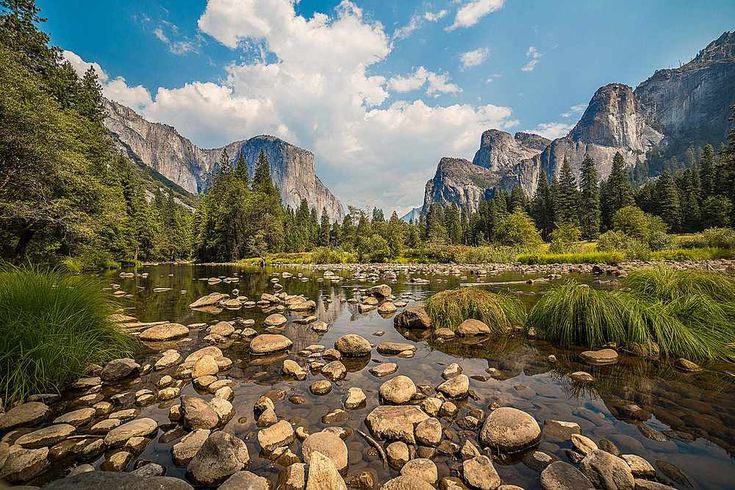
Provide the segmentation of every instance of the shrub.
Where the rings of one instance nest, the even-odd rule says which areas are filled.
[[[503,245],[525,247],[527,248],[540,246],[543,242],[532,219],[524,211],[518,210],[510,214],[503,216],[499,221],[496,227],[495,234],[495,241]]]
[[[575,264],[586,263],[597,263],[616,264],[625,260],[625,254],[618,251],[610,252],[589,252],[567,253],[549,253],[545,254],[541,253],[525,254],[521,254],[517,256],[517,261],[527,265],[540,264],[552,264],[571,263]]]
[[[681,248],[677,249],[670,249],[662,250],[651,253],[649,259],[654,260],[687,261],[685,260],[699,261],[721,259],[730,259],[735,258],[735,249],[713,248]]]
[[[615,252],[613,251],[623,252],[628,259],[635,259],[646,260],[650,255],[650,250],[646,244],[638,240],[627,235],[621,231],[611,231],[604,232],[598,239],[597,244],[597,250],[604,252]]]
[[[358,245],[357,247],[359,262],[383,262],[392,256],[392,252],[387,241],[378,234],[374,234],[367,238],[361,237],[358,241]]]
[[[577,243],[581,237],[581,230],[576,225],[565,223],[556,227],[551,234],[551,242],[549,251],[555,254],[568,253],[578,251],[580,247]]]
[[[661,218],[644,213],[641,209],[635,206],[626,206],[617,211],[613,218],[613,226],[614,230],[621,232],[630,237],[644,243],[652,250],[660,250],[670,245],[672,241],[671,237],[667,233],[667,227]]]
[[[705,227],[723,227],[728,226],[732,223],[730,219],[733,209],[733,204],[731,200],[725,196],[708,196],[703,202],[701,208],[702,221]]]
[[[21,399],[29,394],[57,390],[65,383],[80,376],[89,363],[102,363],[129,353],[134,344],[130,336],[108,319],[114,307],[99,281],[87,277],[69,276],[56,272],[29,268],[25,269],[7,269],[0,273],[0,383],[0,389],[5,398],[11,400]]]
[[[680,244],[683,248],[710,248],[735,249],[735,231],[731,228],[708,228],[702,232],[686,239],[681,241]]]
[[[495,333],[508,333],[515,325],[523,325],[526,314],[525,308],[517,297],[507,294],[495,293],[473,287],[467,287],[458,289],[446,290],[435,294],[426,301],[426,310],[435,326],[454,329],[466,319],[475,319],[485,322]]]
[[[318,264],[352,263],[357,261],[356,254],[345,251],[341,248],[335,249],[327,247],[318,247],[311,251],[311,263]]]

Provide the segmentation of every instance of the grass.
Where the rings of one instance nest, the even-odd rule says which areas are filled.
[[[550,289],[534,306],[529,314],[527,326],[534,327],[545,338],[565,346],[576,345],[598,348],[609,342],[620,344],[656,342],[662,354],[698,360],[727,359],[735,354],[731,343],[735,337],[735,282],[725,275],[703,271],[677,271],[664,267],[645,268],[631,273],[625,281],[627,292],[594,290],[585,285],[572,282]]]
[[[453,330],[466,319],[477,319],[487,324],[494,333],[506,333],[516,326],[524,325],[527,310],[518,298],[509,294],[496,293],[472,287],[456,289],[446,290],[435,294],[426,301],[426,310],[436,327],[446,327]]]
[[[546,264],[569,263],[577,264],[584,263],[598,263],[615,264],[621,262],[625,259],[625,253],[614,251],[609,252],[587,252],[565,253],[543,253],[521,254],[517,256],[517,261],[524,264]]]
[[[712,247],[706,247],[702,248],[685,248],[667,249],[653,252],[649,255],[650,260],[658,261],[662,260],[675,261],[698,261],[722,259],[730,259],[735,258],[735,249],[731,249]]]
[[[114,310],[114,306],[98,281],[90,278],[65,275],[59,272],[32,268],[5,268],[0,273],[0,366],[0,393],[7,400],[20,400],[31,394],[58,390],[66,383],[82,375],[88,363],[101,363],[129,353],[134,345],[132,339],[108,318]]]

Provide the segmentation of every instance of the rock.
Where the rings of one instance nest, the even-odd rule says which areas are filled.
[[[306,466],[304,463],[295,463],[285,468],[279,476],[279,481],[277,487],[278,489],[289,490],[304,490],[306,485],[306,474],[305,470]]]
[[[380,397],[387,402],[398,405],[409,402],[416,392],[416,386],[410,378],[402,375],[398,375],[382,384],[379,389]]]
[[[306,490],[347,490],[347,486],[338,471],[333,462],[327,457],[318,452],[314,452],[311,456],[311,461],[308,467],[308,477],[306,485]]]
[[[457,376],[463,372],[462,368],[459,364],[455,363],[451,363],[450,365],[446,367],[442,373],[442,377],[445,379],[449,379]]]
[[[492,333],[492,332],[489,326],[483,322],[475,319],[467,319],[460,324],[457,328],[456,333],[461,336],[489,335]]]
[[[115,472],[123,471],[128,465],[133,458],[133,454],[127,451],[121,451],[123,450],[112,453],[106,456],[107,459],[103,462],[101,468],[105,471],[117,471]]]
[[[584,455],[587,455],[594,451],[598,449],[597,444],[586,436],[579,434],[571,434],[571,440],[572,444],[575,450]]]
[[[282,420],[267,428],[262,429],[257,433],[257,438],[261,448],[267,452],[271,452],[280,447],[288,445],[293,441],[295,436],[293,428],[289,422],[284,420]]]
[[[511,407],[502,407],[492,411],[485,421],[480,433],[480,440],[483,445],[505,452],[516,452],[532,446],[538,442],[541,432],[539,425],[533,417],[525,412]]]
[[[684,358],[679,358],[674,362],[674,366],[678,369],[684,372],[699,372],[703,369],[697,364]]]
[[[0,416],[0,432],[6,432],[20,426],[33,426],[47,419],[50,413],[50,408],[45,404],[41,402],[30,402],[17,405]]]
[[[286,350],[292,346],[292,341],[283,335],[277,334],[260,334],[253,339],[250,344],[250,351],[255,355],[266,354]]]
[[[216,359],[222,358],[223,356],[222,350],[215,346],[207,346],[196,351],[188,355],[184,361],[185,365],[193,366],[196,362],[198,360],[203,357],[208,355],[213,357]]]
[[[613,349],[606,348],[606,349],[591,351],[585,351],[580,354],[583,360],[589,364],[598,366],[603,365],[615,364],[618,360],[618,353]]]
[[[392,294],[392,290],[391,287],[385,284],[382,284],[374,286],[370,289],[370,293],[379,298],[384,299],[390,298]]]
[[[577,423],[565,421],[546,419],[544,422],[544,434],[563,440],[569,440],[573,434],[581,434],[581,428]]]
[[[165,470],[160,464],[150,462],[148,463],[136,468],[136,469],[130,473],[141,477],[153,477],[162,476],[165,474]]]
[[[4,465],[0,469],[0,481],[4,481],[10,483],[22,483],[31,479],[45,471],[50,464],[48,459],[49,449],[47,448],[27,449],[16,446],[12,446],[9,450],[7,458]]]
[[[267,479],[257,475],[249,471],[240,471],[230,476],[223,484],[218,487],[218,490],[269,490],[270,487]]]
[[[148,418],[141,418],[130,421],[115,428],[108,432],[104,439],[105,444],[111,448],[117,447],[123,444],[129,439],[133,437],[147,437],[157,432],[158,426],[155,420]]]
[[[416,329],[427,329],[431,328],[432,323],[430,318],[423,307],[415,306],[412,307],[408,307],[400,313],[394,317],[394,326],[399,328]]]
[[[570,464],[561,461],[557,461],[552,463],[541,472],[540,479],[541,486],[543,490],[594,490],[594,486],[586,476]]]
[[[635,487],[635,482],[630,468],[624,460],[613,455],[605,451],[597,449],[587,454],[580,464],[580,471],[586,475],[595,487],[605,490],[633,490]]]
[[[440,328],[439,328],[434,331],[434,335],[437,339],[446,340],[453,339],[456,335],[451,329],[444,327]]]
[[[288,320],[285,316],[281,314],[276,313],[270,315],[266,317],[263,324],[267,327],[280,326],[286,324]]]
[[[370,373],[378,377],[382,377],[395,373],[398,367],[396,363],[381,363],[369,369]]]
[[[224,426],[234,416],[235,412],[234,408],[230,402],[221,398],[213,397],[209,402],[209,404],[219,417],[220,421],[220,426]]]
[[[324,365],[321,370],[321,373],[332,381],[336,381],[344,378],[347,374],[347,370],[345,366],[341,361],[335,360]]]
[[[226,294],[218,293],[213,293],[198,299],[189,305],[189,308],[198,308],[215,305],[228,297]]]
[[[95,467],[90,464],[81,464],[77,466],[72,468],[71,468],[69,472],[68,477],[70,477],[81,474],[95,471]]]
[[[215,359],[215,358],[209,355],[206,355],[197,360],[194,365],[192,369],[192,378],[198,378],[204,376],[210,376],[215,375],[219,372],[219,368]]]
[[[220,417],[211,405],[204,400],[194,396],[185,395],[181,397],[181,416],[184,426],[190,429],[215,429],[220,423]]]
[[[256,425],[259,427],[268,427],[274,424],[278,421],[278,417],[274,409],[268,408],[260,414],[257,419]]]
[[[378,312],[384,315],[388,315],[393,313],[397,311],[397,307],[393,302],[389,301],[385,301],[378,306]]]
[[[373,434],[379,439],[394,441],[403,441],[409,444],[415,444],[414,429],[415,425],[429,418],[419,407],[411,405],[399,406],[394,406],[382,405],[373,409],[366,419],[366,424]]]
[[[460,374],[440,384],[437,388],[438,391],[451,398],[463,398],[467,397],[469,390],[469,379],[465,374]]]
[[[643,479],[635,479],[635,490],[677,490],[676,488],[665,484],[654,481]]]
[[[416,346],[413,344],[401,342],[381,342],[377,347],[378,352],[383,355],[393,355],[401,353],[407,351],[416,351]]]
[[[141,477],[131,473],[124,473],[101,471],[91,471],[56,480],[45,486],[43,490],[89,490],[108,489],[131,490],[193,490],[192,486],[180,478],[166,477]]]
[[[442,437],[442,426],[440,421],[435,418],[428,418],[417,425],[415,429],[415,437],[419,444],[435,447],[439,445]]]
[[[283,361],[282,370],[283,374],[288,376],[292,376],[298,380],[304,380],[307,375],[306,371],[297,363],[291,359],[287,359]]]
[[[348,476],[345,481],[348,487],[348,488],[358,490],[372,490],[375,486],[375,476],[370,471],[364,470]]]
[[[434,486],[426,481],[412,476],[402,475],[386,482],[381,488],[381,490],[434,490]]]
[[[168,341],[179,338],[189,336],[189,329],[184,325],[177,323],[166,323],[153,326],[143,331],[139,337],[141,341],[155,342]]]
[[[589,373],[582,371],[577,371],[569,374],[570,379],[577,382],[586,383],[590,383],[594,381],[594,377]]]
[[[434,397],[429,397],[421,402],[421,408],[428,414],[432,417],[438,415],[442,405],[442,400],[438,398]]]
[[[310,463],[313,454],[318,452],[330,459],[339,472],[348,467],[348,452],[347,447],[340,437],[331,432],[324,431],[309,435],[303,442],[302,447],[302,455],[305,463]]]
[[[409,461],[402,466],[400,473],[404,476],[410,476],[425,481],[431,485],[435,484],[438,478],[438,472],[435,463],[429,459],[423,458],[418,458]]]
[[[73,434],[76,430],[75,426],[67,424],[55,424],[26,434],[18,438],[14,443],[22,447],[31,449],[51,446]]]
[[[464,481],[474,488],[482,490],[495,490],[500,486],[501,480],[490,459],[484,455],[480,455],[463,462],[463,473]]]
[[[209,436],[187,467],[187,474],[192,481],[198,484],[208,486],[217,485],[236,472],[240,471],[250,460],[248,451],[244,442],[236,437],[224,432],[215,432]]]
[[[350,409],[356,409],[362,406],[366,403],[366,396],[362,389],[357,387],[352,387],[348,389],[348,391],[344,403],[345,408]]]
[[[399,469],[410,460],[410,451],[408,446],[403,441],[396,441],[387,445],[385,449],[387,458],[390,465],[395,468]]]
[[[187,465],[196,454],[210,435],[210,430],[198,429],[187,434],[177,443],[172,446],[172,454],[175,464],[180,465]]]
[[[332,388],[331,382],[327,380],[317,380],[310,384],[310,390],[313,394],[320,395],[324,395],[330,392]]]
[[[164,351],[162,357],[155,362],[154,369],[157,370],[161,370],[166,369],[175,365],[179,363],[181,359],[181,354],[177,351],[173,349],[169,349]]]
[[[372,349],[370,342],[359,335],[355,334],[348,334],[338,338],[333,345],[343,356],[352,357],[359,357],[368,355]]]
[[[232,323],[224,321],[220,321],[208,329],[208,333],[214,335],[218,335],[224,337],[228,337],[234,333],[235,329]]]
[[[131,376],[137,373],[140,369],[140,365],[132,359],[128,358],[121,358],[123,359],[118,359],[108,362],[103,369],[100,375],[101,381],[110,382],[117,381]]]
[[[459,478],[455,477],[443,477],[440,481],[439,489],[444,490],[467,490],[467,488],[464,484]]]
[[[637,455],[628,454],[622,455],[622,459],[628,464],[634,477],[643,478],[653,478],[656,474],[655,468],[645,459]]]

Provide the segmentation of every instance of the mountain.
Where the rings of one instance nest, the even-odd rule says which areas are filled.
[[[676,69],[658,70],[635,89],[617,82],[606,85],[596,91],[579,121],[567,135],[552,141],[530,133],[511,134],[493,129],[483,132],[478,150],[472,162],[457,159],[441,159],[434,178],[426,183],[423,213],[433,201],[444,204],[455,203],[467,209],[476,209],[480,198],[490,195],[498,188],[509,190],[519,184],[529,197],[534,194],[542,169],[549,178],[559,173],[564,160],[568,161],[575,173],[579,175],[582,160],[588,155],[594,159],[601,177],[605,179],[609,175],[614,154],[620,151],[628,168],[632,168],[639,161],[645,161],[654,150],[669,155],[680,155],[691,145],[702,146],[708,143],[717,146],[726,139],[730,109],[735,100],[735,32],[726,32],[702,50],[688,63]],[[445,160],[464,163],[445,164]]]
[[[400,218],[400,220],[409,223],[414,222],[412,223],[417,223],[420,217],[422,207],[420,206],[411,209],[411,210]]]
[[[250,176],[254,174],[254,167],[260,152],[264,151],[270,164],[272,178],[279,188],[284,204],[297,208],[302,199],[306,199],[310,207],[315,207],[319,214],[324,208],[332,221],[343,217],[343,205],[315,175],[314,154],[273,136],[261,135],[242,141],[235,141],[223,147],[210,149],[199,148],[169,125],[148,121],[131,109],[113,101],[106,100],[105,104],[108,115],[105,124],[112,134],[118,145],[131,159],[151,169],[190,193],[194,194],[206,190],[210,177],[217,168],[222,151],[226,150],[232,162],[236,162],[241,152],[247,162]]]

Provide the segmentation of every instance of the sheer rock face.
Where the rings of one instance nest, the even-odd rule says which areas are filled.
[[[456,159],[442,159],[434,178],[427,183],[422,211],[427,213],[430,203],[456,204],[475,211],[481,198],[491,196],[496,187],[508,190],[519,184],[529,196],[534,194],[542,169],[549,178],[559,174],[565,158],[578,177],[583,159],[588,155],[595,160],[601,179],[609,175],[615,153],[620,152],[628,168],[632,168],[638,160],[644,161],[649,150],[667,147],[675,151],[682,151],[691,144],[712,144],[716,146],[726,138],[730,108],[735,101],[735,32],[726,32],[700,52],[693,60],[679,68],[660,70],[634,90],[627,85],[616,83],[605,85],[596,91],[579,121],[567,135],[550,141],[540,136],[528,133],[518,133],[514,136],[502,131],[492,129],[484,132],[472,163]],[[464,163],[446,164],[445,160]]]
[[[315,207],[319,213],[325,208],[331,219],[341,219],[343,212],[342,204],[316,176],[313,153],[290,144],[276,137],[264,135],[254,137],[244,141],[236,141],[220,148],[208,149],[199,148],[169,125],[149,122],[131,109],[115,102],[104,99],[108,116],[105,122],[120,148],[132,159],[154,170],[190,193],[201,192],[206,189],[210,177],[216,169],[221,153],[224,148],[234,163],[241,152],[245,158],[251,178],[261,150],[265,152],[270,164],[272,177],[280,190],[284,203],[297,208],[302,198],[306,199],[310,207]]]

